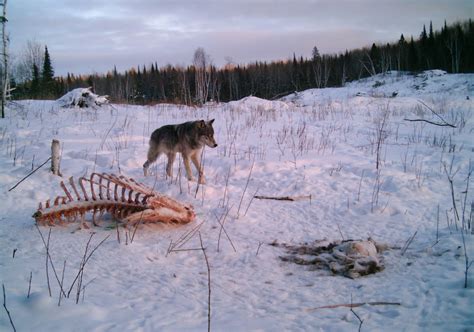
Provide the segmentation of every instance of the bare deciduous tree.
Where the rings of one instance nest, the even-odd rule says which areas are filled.
[[[4,0],[2,5],[3,7],[3,13],[1,17],[2,25],[2,30],[3,52],[3,61],[2,84],[2,89],[1,112],[1,118],[5,118],[5,109],[4,111],[7,95],[9,91],[8,64],[8,48],[7,50],[8,42],[8,38],[6,34],[6,29],[5,31],[7,21],[6,16],[6,12],[7,0]]]
[[[20,83],[28,81],[33,79],[33,67],[35,64],[37,68],[42,68],[44,60],[44,46],[40,43],[34,40],[28,40],[22,52],[19,56],[18,62],[15,67],[15,77],[16,81]]]
[[[205,51],[202,47],[198,47],[195,52],[193,59],[193,64],[196,70],[195,83],[196,95],[196,99],[200,104],[204,104],[207,101],[209,92],[209,88],[211,80],[211,60],[209,55]]]

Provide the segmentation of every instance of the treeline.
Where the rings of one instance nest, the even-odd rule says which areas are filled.
[[[235,100],[251,95],[268,99],[272,99],[286,94],[311,88],[319,88],[343,86],[345,82],[393,70],[414,72],[431,69],[441,69],[451,73],[474,72],[474,27],[471,20],[451,25],[444,24],[440,31],[434,31],[431,22],[428,29],[424,26],[418,38],[406,39],[402,34],[398,42],[383,44],[374,44],[370,47],[347,51],[341,54],[321,55],[315,45],[311,58],[295,57],[286,61],[258,62],[243,66],[230,63],[219,69],[209,61],[209,57],[201,47],[194,54],[193,64],[187,67],[168,66],[160,67],[155,63],[148,66],[143,66],[120,73],[115,69],[104,75],[77,76],[70,74],[65,77],[55,78],[53,82],[49,79],[39,77],[38,68],[32,68],[34,79],[18,86],[15,92],[15,98],[57,98],[73,88],[92,86],[95,92],[102,95],[109,95],[113,102],[137,103],[141,104],[163,102],[189,104],[201,104],[210,100],[219,101]]]

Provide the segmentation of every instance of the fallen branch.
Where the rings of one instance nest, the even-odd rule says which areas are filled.
[[[13,190],[14,189],[25,180],[30,176],[36,172],[39,169],[51,160],[51,157],[49,157],[44,163],[39,166],[34,170],[32,171],[26,176],[17,183],[11,188],[8,190],[9,192]]]
[[[306,311],[313,311],[321,309],[332,309],[336,308],[345,307],[351,308],[358,307],[365,305],[377,306],[380,305],[401,305],[401,303],[399,302],[389,302],[377,301],[375,302],[371,302],[351,303],[340,304],[321,306],[322,307],[310,308],[306,309]]]
[[[404,118],[405,121],[414,122],[426,122],[433,125],[440,126],[445,126],[454,128],[458,128],[456,126],[448,123],[438,123],[423,119],[412,119]]]
[[[429,110],[445,124],[445,126],[449,126],[453,128],[456,128],[456,126],[448,123],[436,112],[430,107],[425,103],[422,100],[418,99],[417,101],[421,103],[423,105]]]
[[[311,195],[295,196],[264,196],[256,195],[258,196],[254,196],[254,198],[259,199],[275,200],[288,201],[296,201],[306,199],[310,199],[311,201]]]

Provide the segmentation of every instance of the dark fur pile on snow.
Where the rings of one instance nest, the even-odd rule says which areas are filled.
[[[301,265],[308,265],[315,269],[328,271],[335,275],[340,275],[350,278],[356,278],[378,272],[384,270],[383,259],[381,253],[389,247],[385,244],[379,244],[370,238],[366,240],[350,240],[338,241],[318,240],[310,244],[294,245],[275,243],[271,243],[271,245],[285,248],[288,254],[279,258],[286,262],[290,262]]]

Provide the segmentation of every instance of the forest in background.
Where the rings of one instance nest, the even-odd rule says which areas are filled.
[[[225,102],[242,98],[250,95],[267,99],[274,99],[287,94],[312,88],[339,87],[350,81],[392,70],[414,72],[432,69],[441,69],[451,73],[474,72],[474,27],[471,20],[450,25],[444,24],[440,31],[434,31],[431,22],[428,29],[424,26],[418,38],[407,39],[402,35],[398,41],[384,44],[378,44],[337,54],[320,54],[316,45],[313,49],[311,58],[293,55],[292,59],[268,62],[257,62],[244,65],[236,65],[229,61],[225,66],[219,68],[212,64],[210,57],[202,47],[195,51],[192,64],[186,67],[168,65],[160,68],[156,63],[139,66],[121,73],[114,69],[105,74],[81,75],[69,74],[65,77],[54,77],[54,70],[47,46],[42,55],[40,65],[36,60],[27,66],[21,84],[12,80],[11,84],[15,89],[12,94],[13,99],[56,99],[76,87],[92,87],[97,94],[109,95],[111,102],[137,104],[170,103],[197,105],[210,101]]]

